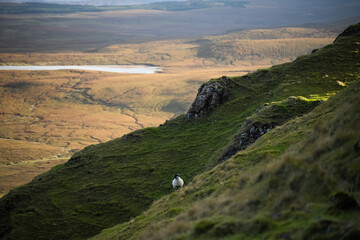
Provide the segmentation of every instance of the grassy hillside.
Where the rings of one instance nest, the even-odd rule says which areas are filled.
[[[58,238],[81,239],[95,235],[103,229],[128,220],[136,216],[134,220],[106,231],[98,237],[128,238],[137,237],[145,229],[144,238],[186,237],[208,239],[226,235],[239,237],[243,234],[254,237],[276,237],[278,233],[293,236],[304,233],[301,229],[305,226],[309,235],[326,231],[337,234],[342,230],[341,220],[350,222],[351,213],[343,213],[343,199],[354,202],[346,193],[334,194],[332,211],[326,216],[326,206],[314,200],[327,198],[331,191],[350,191],[357,196],[357,189],[352,184],[356,178],[357,135],[356,121],[358,117],[358,86],[355,82],[360,76],[359,59],[360,25],[354,25],[334,43],[311,55],[300,57],[294,62],[277,66],[240,77],[214,79],[204,86],[227,80],[229,94],[228,100],[205,117],[192,122],[187,121],[185,115],[169,121],[160,127],[143,129],[106,143],[90,146],[75,154],[68,163],[55,167],[50,171],[35,178],[31,183],[15,189],[1,199],[1,235],[6,239]],[[221,164],[222,157],[234,144],[234,140],[246,133],[248,125],[265,126],[269,123],[278,127],[267,132],[253,145]],[[180,173],[189,187],[173,194],[170,183],[174,173]],[[338,133],[340,138],[329,135],[329,147],[334,140],[337,148],[330,148],[321,140],[330,133],[339,131],[337,125],[351,130]],[[346,86],[348,91],[331,101],[324,102]],[[343,234],[357,234],[356,225],[348,227]],[[340,162],[333,161],[327,154],[334,150]],[[149,207],[152,202],[160,198],[144,215],[138,215]],[[180,221],[172,221],[180,212],[186,212],[179,217]],[[342,111],[347,109],[351,112],[345,118]],[[343,165],[340,156],[350,160]],[[290,187],[291,191],[282,192],[282,187]],[[301,151],[304,157],[296,155],[296,151]],[[347,108],[339,110],[342,105],[347,103]],[[339,169],[339,173],[332,174],[333,169]],[[325,125],[315,124],[322,119]],[[153,221],[159,223],[146,228]],[[287,151],[287,157],[278,157]],[[324,165],[315,162],[319,158]],[[225,192],[229,188],[235,192]],[[238,222],[237,214],[242,217]],[[327,131],[327,122],[331,127]],[[310,114],[305,114],[315,108]]]
[[[108,141],[140,128],[158,125],[168,119],[186,112],[196,94],[197,88],[211,77],[219,77],[223,75],[242,75],[275,63],[283,63],[332,42],[336,36],[326,30],[306,28],[281,28],[279,29],[263,29],[234,32],[230,34],[190,39],[159,41],[140,44],[128,44],[114,45],[88,53],[34,53],[18,54],[4,53],[0,54],[0,64],[9,65],[30,65],[123,64],[155,64],[164,67],[164,72],[151,75],[117,74],[82,71],[0,71],[0,104],[1,108],[0,129],[0,196],[6,194],[9,190],[32,180],[34,176],[49,170],[53,166],[68,160],[72,154],[88,145]],[[235,55],[230,50],[228,56],[231,61],[222,60],[226,55],[224,51],[218,59],[212,52],[203,57],[198,57],[209,45],[221,50],[232,44]],[[242,48],[238,48],[236,44],[241,44]]]
[[[159,199],[145,212],[131,221],[105,230],[91,240],[115,239],[259,239],[319,239],[328,240],[333,239],[354,240],[360,237],[359,173],[360,169],[360,129],[358,123],[360,119],[360,83],[358,79],[344,90],[328,100],[308,114],[297,118],[271,131],[246,150],[240,152],[224,163],[198,176],[185,188]]]
[[[270,131],[252,145],[225,162],[195,177],[193,181],[182,190],[170,194],[158,200],[145,212],[131,221],[106,230],[91,239],[255,239],[358,239],[360,235],[359,193],[360,129],[358,123],[360,119],[360,89],[359,64],[355,62],[355,82],[349,83],[345,89],[321,104],[308,114],[296,118]],[[338,38],[336,45],[343,47],[348,44],[353,45],[354,49],[347,48],[348,55],[358,55],[358,42],[360,35],[360,24],[351,27]],[[269,116],[273,116],[271,109],[280,102],[274,101],[250,117],[249,121],[262,121],[263,111],[267,111]],[[299,62],[313,58],[315,56],[307,56],[288,66],[295,67]],[[337,55],[345,63],[347,59]],[[341,53],[338,47],[335,53]],[[345,70],[346,75],[351,75]],[[268,117],[265,121],[273,118]]]

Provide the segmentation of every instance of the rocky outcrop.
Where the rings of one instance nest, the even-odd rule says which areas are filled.
[[[231,80],[228,77],[224,76],[214,81],[211,81],[202,85],[199,89],[196,99],[190,107],[187,114],[187,119],[190,123],[201,117],[205,117],[210,112],[220,105],[227,101],[230,94],[229,89]]]
[[[250,145],[263,135],[268,132],[275,127],[279,125],[279,124],[275,122],[271,123],[267,123],[263,124],[259,122],[251,122],[249,121],[245,123],[244,130],[239,134],[235,135],[233,143],[226,151],[223,155],[219,161],[219,163],[226,161],[228,159],[237,153],[238,151],[246,149],[246,147]]]
[[[314,49],[311,51],[311,55],[312,54],[316,53],[319,49]]]
[[[360,35],[360,25],[358,24],[353,24],[355,25],[351,25],[340,34],[334,41],[335,44],[337,42],[344,37],[346,37]]]
[[[232,143],[218,161],[220,163],[225,161],[237,153],[238,151],[243,150],[248,146],[255,142],[259,138],[263,135],[268,132],[272,129],[283,124],[289,120],[297,116],[300,116],[308,112],[309,112],[321,103],[321,101],[309,101],[305,98],[300,96],[291,96],[287,100],[277,104],[273,103],[269,105],[267,102],[262,108],[256,111],[253,115],[249,117],[245,120],[244,125],[241,129],[241,133],[234,136]]]

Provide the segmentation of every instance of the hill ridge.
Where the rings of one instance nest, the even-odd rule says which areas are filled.
[[[360,130],[358,125],[360,109],[360,80],[358,76],[356,81],[350,84],[342,91],[303,116],[298,117],[273,130],[258,141],[251,147],[239,153],[224,163],[197,176],[192,183],[179,192],[172,193],[154,202],[150,208],[140,216],[128,222],[105,230],[91,240],[116,239],[287,239],[357,239],[360,233],[359,216],[358,212],[360,208],[358,200],[360,197],[357,178],[360,156],[359,138]],[[279,144],[280,149],[269,149]],[[270,139],[276,139],[274,144]]]
[[[274,119],[279,122],[297,121],[296,116],[301,116],[313,109],[319,101],[325,101],[358,78],[360,74],[357,62],[359,62],[358,46],[360,31],[348,36],[343,36],[340,41],[319,50],[311,55],[299,57],[295,62],[276,66],[243,76],[231,78],[231,92],[226,102],[216,108],[207,115],[192,122],[188,122],[185,115],[169,121],[157,128],[147,128],[133,132],[120,139],[116,139],[109,142],[90,146],[75,154],[67,164],[57,166],[48,172],[37,177],[30,183],[15,189],[0,200],[1,218],[1,230],[0,235],[6,239],[30,239],[36,238],[57,239],[61,238],[74,239],[83,239],[93,236],[104,229],[138,216],[151,205],[153,201],[163,196],[168,199],[188,196],[192,205],[196,199],[200,200],[219,192],[222,187],[231,186],[231,177],[222,183],[215,180],[215,185],[208,185],[204,188],[190,187],[179,192],[168,195],[171,191],[170,181],[174,173],[180,173],[186,183],[202,181],[197,175],[201,173],[215,174],[213,167],[224,168],[218,175],[240,171],[258,162],[268,162],[272,156],[279,156],[293,143],[305,137],[309,130],[306,126],[303,131],[289,131],[288,135],[294,134],[287,140],[273,138],[275,142],[284,141],[279,145],[256,149],[260,142],[267,140],[268,133],[264,134],[244,154],[240,152],[230,159],[238,159],[244,156],[240,168],[231,169],[232,163],[227,161],[223,164],[218,165],[220,159],[234,143],[236,136],[244,130],[249,122],[259,122],[266,123]],[[229,221],[222,219],[214,221],[209,219],[202,223],[195,223],[195,235],[206,238],[218,224]],[[168,221],[186,209],[181,207],[166,209],[154,214],[169,216]],[[144,215],[137,218],[145,222],[133,226],[143,231],[153,217]],[[256,228],[272,223],[266,218],[254,222]],[[295,102],[302,104],[306,107],[293,108]],[[265,173],[258,176],[260,182],[267,177]],[[190,238],[194,237],[191,232],[186,232]],[[126,222],[120,229],[129,227]],[[130,229],[125,235],[133,233]],[[313,121],[309,119],[310,126]]]

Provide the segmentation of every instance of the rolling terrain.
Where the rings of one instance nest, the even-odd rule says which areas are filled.
[[[166,120],[186,112],[196,94],[198,87],[212,76],[235,75],[242,75],[260,68],[293,60],[298,56],[332,42],[335,37],[330,31],[307,28],[283,28],[277,29],[240,31],[225,35],[188,39],[158,41],[141,44],[132,44],[114,45],[98,49],[91,53],[30,53],[24,54],[0,53],[0,65],[70,65],[155,64],[163,67],[165,71],[153,75],[125,74],[70,70],[54,71],[0,71],[0,103],[1,109],[0,144],[0,195],[6,194],[10,189],[28,182],[35,176],[68,159],[73,153],[89,145],[108,141],[140,128],[153,126],[157,126]]]
[[[0,129],[1,139],[0,169],[1,195],[7,193],[10,189],[30,181],[35,176],[68,159],[73,153],[89,145],[110,140],[137,129],[152,126],[157,126],[172,117],[185,112],[191,98],[195,96],[197,87],[208,78],[208,74],[220,75],[232,72],[242,73],[237,70],[204,69],[199,71],[191,71],[181,74],[174,72],[152,76],[104,73],[77,71],[14,71],[1,72],[1,125]]]
[[[273,28],[295,26],[315,27],[319,28],[324,25],[332,26],[337,25],[336,30],[343,29],[349,24],[359,19],[359,11],[360,3],[356,1],[324,1],[310,1],[294,0],[288,1],[278,0],[274,1],[252,0],[243,6],[242,1],[223,0],[214,6],[210,4],[214,1],[195,1],[158,3],[160,7],[146,8],[152,5],[137,6],[128,10],[119,10],[120,6],[110,6],[102,8],[97,6],[74,6],[46,4],[38,6],[39,11],[30,12],[26,4],[21,4],[15,8],[0,4],[0,52],[15,53],[91,51],[98,48],[116,44],[122,44],[141,43],[159,40],[179,39],[212,35],[225,34],[230,31],[239,30]],[[185,4],[190,8],[176,11],[161,6],[172,3],[177,4]],[[194,2],[195,7],[191,7]],[[205,7],[200,6],[205,3]]]
[[[295,60],[297,56],[309,53],[312,50],[331,43],[337,35],[329,29],[301,28],[292,28],[262,29],[253,30],[235,31],[228,34],[195,38],[157,41],[139,44],[117,44],[95,49],[90,52],[30,53],[0,53],[0,65],[106,65],[129,64],[140,64],[157,65],[166,67],[179,66],[197,68],[201,67],[238,66],[270,65]]]
[[[37,177],[31,182],[13,190],[0,200],[1,218],[0,236],[6,239],[60,239],[86,239],[99,233],[106,228],[116,226],[104,231],[93,239],[241,239],[355,239],[359,234],[359,145],[359,97],[360,57],[359,53],[360,24],[349,26],[333,43],[309,55],[299,57],[293,62],[275,66],[239,77],[224,77],[213,79],[203,84],[187,115],[181,115],[159,126],[138,130],[108,142],[89,146],[73,155],[70,160]],[[185,179],[186,187],[174,193],[170,185],[173,174],[178,173]],[[201,102],[207,90],[214,93],[206,97],[208,104]]]
[[[108,2],[102,5],[100,0],[95,4],[91,4],[84,2],[83,4],[74,1],[66,2],[46,2],[38,1],[40,2],[33,1],[18,3],[4,2],[2,4],[0,0],[0,6],[4,14],[35,14],[44,13],[48,14],[57,13],[90,12],[118,11],[123,10],[134,10],[138,9],[145,10],[179,11],[186,11],[198,9],[203,9],[215,7],[231,7],[244,8],[247,2],[238,0],[193,0],[191,1],[181,0],[179,1],[157,1],[140,4],[136,4],[136,2],[130,2],[127,4],[123,1],[119,4]]]

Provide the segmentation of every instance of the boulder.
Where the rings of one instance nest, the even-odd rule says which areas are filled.
[[[226,161],[228,159],[237,153],[238,151],[246,149],[246,147],[250,145],[263,135],[275,127],[279,125],[277,122],[268,123],[264,123],[247,121],[245,124],[244,129],[240,134],[235,135],[234,139],[234,143],[227,149],[219,161],[219,163]]]
[[[230,86],[231,79],[225,76],[218,79],[210,81],[204,84],[199,88],[197,96],[195,100],[190,107],[187,114],[187,121],[192,122],[201,117],[205,117],[206,116],[217,107],[227,101],[230,94],[229,90]]]

